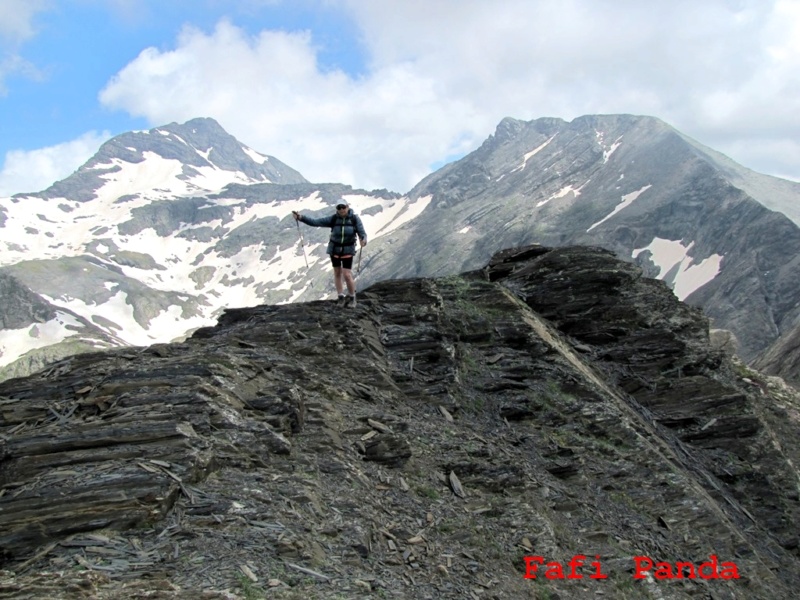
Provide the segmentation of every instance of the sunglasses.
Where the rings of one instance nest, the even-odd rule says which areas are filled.
[[[340,204],[336,206],[336,209],[339,210],[346,209],[347,207],[347,206],[343,204]]]

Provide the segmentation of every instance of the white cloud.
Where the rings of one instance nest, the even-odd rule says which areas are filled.
[[[253,38],[225,20],[209,35],[191,27],[183,30],[173,51],[147,48],[109,83],[99,96],[106,107],[122,109],[157,124],[208,115],[218,119],[228,131],[255,149],[278,157],[314,181],[337,181],[365,187],[391,187],[402,192],[428,172],[431,162],[464,149],[458,135],[471,121],[471,108],[457,99],[443,99],[434,79],[406,64],[388,65],[360,80],[339,71],[323,71],[319,67],[310,34],[265,31]]]
[[[148,48],[114,77],[99,96],[103,105],[147,118],[153,125],[211,115],[238,138],[262,152],[275,155],[314,181],[339,181],[361,187],[384,187],[405,192],[444,158],[475,149],[505,115],[528,120],[549,115],[568,119],[591,113],[628,113],[656,115],[688,134],[742,162],[763,165],[771,148],[785,148],[783,156],[800,154],[797,132],[800,128],[800,51],[800,8],[795,0],[768,2],[760,0],[678,0],[663,2],[572,0],[501,0],[489,3],[482,0],[331,0],[356,20],[368,55],[366,73],[357,77],[320,68],[312,34],[265,31],[252,37],[230,22],[222,20],[211,34],[190,27],[183,30],[172,50]],[[780,164],[782,174],[800,178],[800,165]],[[730,131],[742,131],[747,143]]]
[[[33,21],[34,16],[50,6],[50,0],[4,0],[0,4],[0,39],[7,43],[18,43],[33,36],[36,30]]]
[[[318,59],[322,42],[309,32],[263,31],[252,36],[229,20],[221,20],[212,32],[186,26],[172,45],[147,48],[112,78],[98,96],[102,105],[144,117],[154,126],[201,116],[213,116],[231,133],[255,149],[278,157],[315,182],[336,181],[367,188],[386,187],[403,193],[445,160],[475,149],[505,116],[527,119],[549,116],[571,119],[583,114],[628,113],[653,115],[753,169],[800,180],[800,3],[796,0],[614,0],[496,0],[325,0],[326,8],[336,7],[351,16],[360,37],[351,44],[365,53],[365,66],[355,75],[322,67]],[[47,0],[5,0],[0,5],[0,39],[20,41],[34,35],[34,15],[50,5]],[[25,153],[9,152],[0,182],[3,190],[29,190],[22,163],[52,154],[51,148]],[[14,53],[0,59],[0,95],[4,74],[14,71],[36,76],[35,68]],[[120,17],[131,12],[132,0],[106,0]],[[239,6],[277,5],[280,0],[240,0]],[[57,178],[68,175],[74,163],[48,172]],[[11,181],[25,181],[25,188],[12,189]]]
[[[555,116],[569,119],[592,113],[629,113],[654,115],[721,151],[734,152],[739,160],[749,160],[748,144],[730,145],[730,130],[739,130],[751,140],[770,139],[779,128],[784,140],[799,149],[797,132],[800,122],[800,4],[795,0],[778,1],[728,0],[649,2],[622,0],[611,3],[588,0],[552,1],[505,0],[496,4],[473,0],[439,0],[429,12],[429,2],[392,0],[376,3],[365,0],[346,0],[360,24],[377,67],[401,60],[413,62],[417,70],[436,78],[443,97],[461,97],[474,104],[476,113],[525,118]],[[800,177],[800,165],[794,166],[795,177]]]
[[[31,80],[39,80],[43,79],[42,73],[36,66],[19,55],[14,53],[8,53],[0,59],[0,96],[6,96],[7,94],[5,83],[6,78],[13,74],[19,74]]]
[[[33,21],[36,14],[48,8],[51,3],[47,0],[1,0],[0,5],[0,69],[0,96],[5,96],[7,92],[5,84],[6,78],[15,73],[19,73],[26,77],[34,79],[40,78],[40,72],[31,62],[23,58],[18,52],[20,44],[37,34]]]
[[[31,151],[15,150],[6,153],[4,164],[0,172],[0,196],[8,196],[18,193],[42,191],[58,180],[68,175],[79,167],[96,153],[100,145],[110,137],[110,132],[88,132],[77,139],[53,146]]]

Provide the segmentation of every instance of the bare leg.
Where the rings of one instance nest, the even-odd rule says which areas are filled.
[[[352,273],[350,269],[342,269],[344,281],[345,281],[348,291],[351,296],[355,294],[356,287],[355,286],[355,282],[353,278]]]
[[[334,284],[338,295],[343,295],[344,284],[343,279],[342,267],[334,267]]]

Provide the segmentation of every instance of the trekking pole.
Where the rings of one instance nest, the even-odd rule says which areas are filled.
[[[356,274],[360,274],[361,257],[363,250],[363,245],[361,245],[359,250],[358,261]]]
[[[299,220],[296,219],[296,223],[300,239],[301,245],[303,249],[304,256],[305,262],[307,269],[307,271],[309,267],[307,257],[305,245],[301,229],[299,226]],[[294,211],[292,213],[296,214]]]

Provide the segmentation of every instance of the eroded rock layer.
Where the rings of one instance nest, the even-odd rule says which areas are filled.
[[[525,597],[614,598],[793,598],[800,580],[796,523],[798,515],[798,398],[790,388],[736,364],[709,344],[707,318],[677,300],[663,283],[642,277],[638,268],[596,248],[531,246],[499,253],[485,269],[447,278],[385,281],[365,290],[352,311],[328,301],[228,310],[215,327],[200,330],[184,343],[76,356],[34,376],[0,383],[0,544],[3,550],[0,598],[229,598],[278,597],[521,598]],[[533,580],[530,556],[565,565],[579,555],[586,556],[581,578],[547,578],[543,564]],[[739,578],[690,578],[691,570],[713,556]],[[653,568],[636,580],[636,556],[652,559]]]

